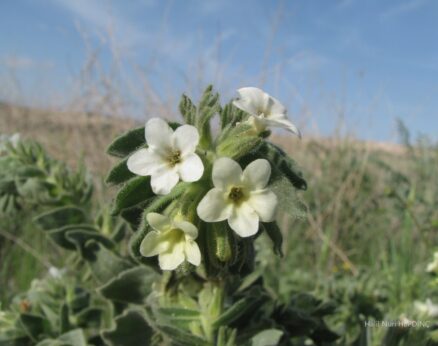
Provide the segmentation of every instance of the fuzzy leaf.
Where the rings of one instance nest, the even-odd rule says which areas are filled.
[[[114,205],[112,212],[113,215],[120,213],[124,209],[132,208],[138,204],[147,200],[155,196],[152,190],[150,183],[150,176],[144,177],[140,176],[130,180],[121,188],[115,198]]]
[[[153,331],[146,321],[141,310],[130,309],[125,311],[124,315],[118,316],[115,320],[115,326],[112,330],[102,331],[102,337],[107,345],[112,346],[123,346],[146,345],[150,345],[153,334]]]
[[[137,149],[145,145],[146,144],[145,135],[145,130],[144,125],[143,127],[139,127],[129,131],[116,138],[108,147],[107,152],[110,155],[123,158],[135,151]]]
[[[189,97],[183,94],[180,101],[179,106],[180,113],[187,124],[193,125],[195,124],[196,112],[196,106],[194,105]]]
[[[86,218],[85,214],[82,209],[72,206],[67,206],[50,210],[50,211],[40,215],[35,218],[34,221],[41,229],[46,230],[51,230],[68,225],[84,223],[86,222]]]
[[[271,222],[267,223],[263,223],[261,224],[262,226],[273,243],[273,249],[275,254],[281,257],[283,257],[282,246],[283,241],[283,237],[281,231],[276,222]]]
[[[268,329],[260,332],[253,337],[252,336],[251,342],[251,346],[261,346],[278,345],[279,342],[284,333],[280,330],[276,329]]]
[[[156,273],[150,269],[144,266],[137,266],[139,267],[132,268],[122,272],[117,276],[103,286],[97,289],[105,298],[115,301],[124,303],[141,304],[145,303],[145,300],[151,291],[152,287],[152,284],[157,277]]]
[[[122,183],[130,179],[136,175],[130,171],[129,170],[127,166],[127,158],[126,158],[121,161],[115,166],[114,166],[108,174],[105,180],[106,184],[115,185],[121,184]]]

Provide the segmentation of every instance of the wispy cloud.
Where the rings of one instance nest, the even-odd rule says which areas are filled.
[[[317,53],[312,51],[304,50],[295,54],[287,60],[287,66],[296,71],[314,70],[322,67],[329,63],[329,59],[328,58]]]
[[[410,0],[412,1],[407,1],[396,3],[398,4],[394,6],[389,8],[383,12],[380,16],[381,19],[389,19],[397,17],[411,12],[425,5],[428,1],[429,0]]]
[[[0,65],[10,69],[19,70],[25,69],[40,68],[53,68],[53,63],[49,61],[38,61],[34,59],[24,56],[6,56],[0,59]]]
[[[85,23],[97,34],[105,36],[110,33],[115,36],[118,43],[121,43],[128,48],[138,45],[146,40],[147,36],[145,32],[141,30],[129,20],[125,18],[119,9],[114,7],[114,3],[106,1],[99,1],[77,0],[73,1],[67,0],[52,0],[54,4],[55,4],[72,14],[77,19]]]

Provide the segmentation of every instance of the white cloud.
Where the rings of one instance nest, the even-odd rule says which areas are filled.
[[[396,3],[398,4],[388,9],[381,14],[381,19],[387,19],[394,18],[399,16],[413,11],[421,7],[426,4],[428,0],[410,0],[412,1],[407,1]]]
[[[297,71],[312,70],[320,68],[329,63],[329,59],[317,53],[310,51],[304,50],[295,54],[287,60],[287,66],[292,69]]]
[[[53,63],[49,61],[38,61],[34,59],[24,56],[6,56],[0,59],[0,65],[4,66],[4,67],[16,70],[17,69],[21,69],[42,68],[49,68],[53,67]]]

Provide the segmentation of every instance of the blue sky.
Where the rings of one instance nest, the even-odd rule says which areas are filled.
[[[372,0],[306,1],[222,0],[174,1],[134,0],[11,0],[0,2],[0,65],[1,99],[43,106],[58,99],[60,103],[68,101],[91,47],[99,47],[99,59],[108,70],[115,52],[120,57],[121,85],[135,87],[124,87],[124,96],[128,101],[127,113],[140,118],[147,117],[141,92],[139,70],[146,75],[158,98],[168,98],[186,91],[196,97],[203,86],[211,82],[222,92],[224,100],[233,97],[237,88],[248,85],[261,87],[288,106],[290,117],[299,124],[305,134],[332,135],[341,120],[346,125],[342,129],[360,138],[385,141],[396,141],[396,117],[401,118],[416,135],[423,133],[437,139],[438,127],[438,0]],[[13,80],[20,87],[9,88]]]

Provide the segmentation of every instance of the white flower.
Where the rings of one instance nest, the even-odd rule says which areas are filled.
[[[162,270],[173,270],[186,260],[196,266],[200,265],[201,255],[198,245],[195,241],[198,235],[198,229],[190,222],[176,219],[172,220],[167,216],[156,213],[148,213],[147,220],[153,230],[145,236],[140,246],[140,253],[146,257],[150,257],[158,255],[159,265]]]
[[[434,254],[434,258],[432,262],[427,265],[427,272],[438,274],[438,252],[435,252]]]
[[[300,132],[296,126],[287,118],[287,110],[279,101],[260,89],[253,87],[246,87],[236,90],[238,91],[240,98],[232,102],[236,107],[250,114],[251,116],[248,121],[254,126],[257,132],[261,132],[270,127],[277,127],[284,128],[302,138]]]
[[[431,299],[427,299],[424,303],[418,301],[414,302],[414,306],[417,311],[421,314],[426,315],[433,318],[438,317],[438,305],[432,303]]]
[[[163,195],[168,194],[180,179],[186,182],[193,182],[199,180],[203,174],[204,168],[203,163],[195,151],[199,141],[199,135],[197,130],[194,126],[188,125],[179,126],[174,132],[165,121],[159,118],[153,118],[146,123],[145,132],[146,141],[148,145],[148,149],[141,149],[137,151],[128,158],[127,165],[129,170],[134,173],[141,176],[151,176],[151,185],[154,193]]]
[[[8,135],[0,135],[0,152],[6,151],[6,149],[8,144],[12,145],[13,148],[16,148],[20,139],[20,134],[18,133],[16,133],[10,136]]]
[[[266,188],[271,174],[271,168],[269,162],[264,159],[259,159],[254,161],[247,166],[243,172],[239,164],[232,159],[223,157],[214,162],[212,176],[214,187],[203,198],[197,208],[198,217],[207,222],[216,222],[227,220],[231,228],[241,237],[248,237],[257,233],[259,226],[259,220],[265,222],[269,222],[274,220],[277,201],[276,195],[270,190]]]

